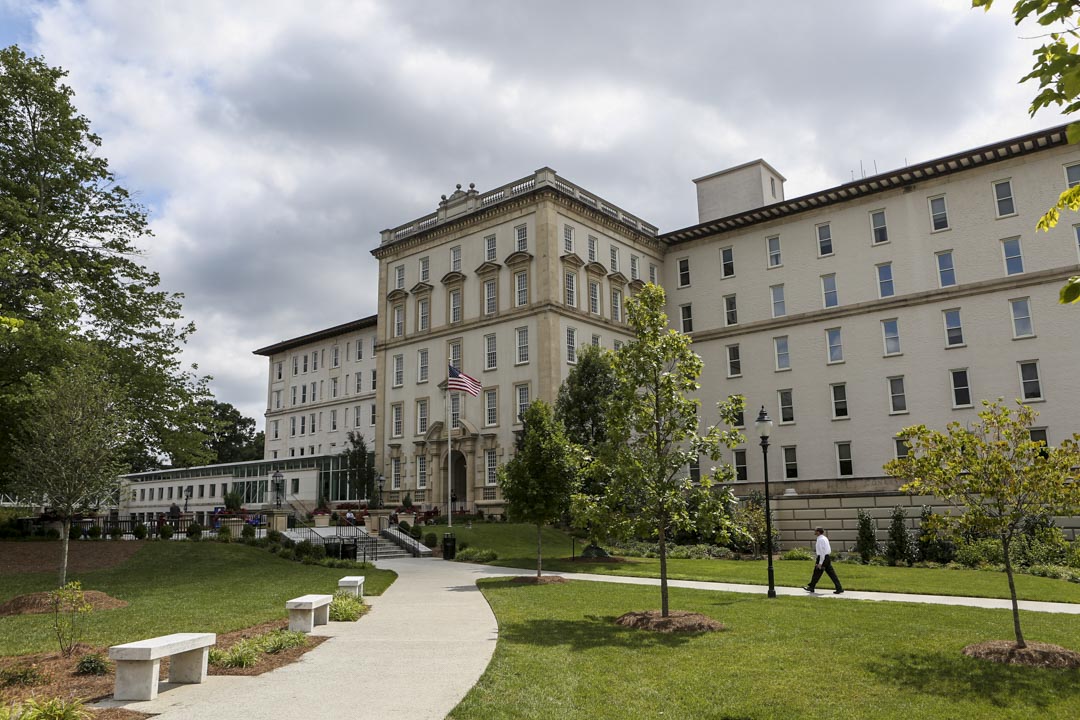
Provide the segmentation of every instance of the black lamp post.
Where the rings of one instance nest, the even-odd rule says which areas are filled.
[[[271,476],[273,483],[275,498],[275,505],[277,509],[281,509],[284,494],[283,475],[280,471],[275,471]]]
[[[184,512],[187,513],[189,501],[192,496],[193,490],[192,486],[188,486],[185,488],[184,497],[185,501],[184,506]]]
[[[776,595],[774,580],[773,555],[773,544],[771,522],[771,512],[769,486],[768,459],[769,438],[773,426],[773,422],[762,405],[755,423],[755,427],[760,437],[760,444],[763,452],[765,512],[767,540],[768,591],[767,596],[774,599]]]
[[[379,474],[377,481],[378,494],[376,500],[376,508],[381,509],[383,506],[383,491],[385,483],[385,477]]]

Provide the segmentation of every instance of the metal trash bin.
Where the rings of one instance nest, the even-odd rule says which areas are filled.
[[[448,560],[453,560],[456,555],[456,536],[452,533],[445,533],[443,537],[442,547],[443,559]]]

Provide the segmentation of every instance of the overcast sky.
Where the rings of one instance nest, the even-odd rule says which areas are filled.
[[[1062,118],[1050,111],[1027,117],[1035,86],[1016,82],[1030,68],[1036,30],[1013,27],[1005,0],[987,15],[962,0],[690,2],[605,1],[457,2],[135,1],[41,2],[0,0],[0,40],[67,69],[78,109],[89,118],[120,181],[148,207],[155,236],[142,241],[147,265],[160,272],[166,289],[185,293],[184,312],[198,327],[184,354],[212,379],[215,395],[264,423],[267,361],[250,353],[255,348],[376,312],[377,263],[370,255],[382,230],[431,212],[457,182],[486,191],[546,166],[666,231],[696,223],[693,178],[761,157],[786,176],[789,198],[872,174],[1058,124]]]

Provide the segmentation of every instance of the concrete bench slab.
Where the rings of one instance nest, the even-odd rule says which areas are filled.
[[[327,624],[329,619],[329,606],[332,599],[332,595],[310,594],[287,601],[286,606],[289,616],[289,630],[309,633],[313,630],[314,626]]]
[[[114,646],[109,649],[109,656],[116,664],[116,674],[114,698],[118,700],[154,700],[158,694],[160,659],[171,656],[169,678],[171,683],[202,683],[207,675],[208,648],[216,643],[216,633],[176,633],[170,635]]]
[[[364,588],[365,576],[345,576],[340,579],[338,584],[339,590],[348,591],[360,598],[364,598]]]

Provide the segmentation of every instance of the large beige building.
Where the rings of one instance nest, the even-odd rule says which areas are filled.
[[[795,538],[834,511],[842,541],[852,506],[836,498],[897,489],[880,468],[900,451],[893,435],[906,424],[970,423],[983,399],[1022,398],[1040,411],[1038,435],[1054,443],[1080,429],[1069,411],[1080,399],[1069,361],[1079,317],[1075,309],[1057,304],[1057,289],[1069,275],[1080,274],[1080,227],[1067,218],[1049,233],[1035,233],[1035,221],[1065,188],[1080,181],[1080,150],[1066,144],[1064,128],[1054,128],[786,200],[783,176],[762,159],[697,179],[698,224],[662,234],[652,225],[546,169],[488,192],[459,188],[432,213],[383,232],[373,254],[379,263],[378,315],[259,349],[269,359],[265,461],[316,461],[311,480],[290,485],[300,503],[352,499],[335,472],[346,430],[360,430],[371,445],[391,503],[409,493],[417,503],[443,506],[451,495],[460,506],[502,512],[494,470],[510,457],[522,407],[535,398],[553,401],[580,348],[593,343],[615,350],[628,339],[624,301],[649,280],[666,287],[670,324],[689,333],[706,364],[700,391],[703,422],[715,421],[715,402],[732,393],[746,396],[748,429],[762,404],[777,423],[772,439],[771,479],[800,494],[829,497],[801,515],[780,518],[785,532]],[[731,457],[747,487],[762,479],[761,453],[754,437]],[[445,392],[448,362],[480,381],[480,396]],[[453,455],[447,454],[447,415],[453,430]],[[447,469],[453,464],[453,488],[447,488]]]

